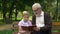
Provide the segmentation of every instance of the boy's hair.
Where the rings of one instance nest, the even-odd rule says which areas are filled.
[[[23,11],[23,16],[26,15],[30,16],[29,15],[29,13],[27,11]]]

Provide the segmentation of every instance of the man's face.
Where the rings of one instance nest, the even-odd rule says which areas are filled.
[[[36,7],[32,7],[32,9],[35,15],[38,16],[39,16],[40,12],[41,14],[41,9]]]

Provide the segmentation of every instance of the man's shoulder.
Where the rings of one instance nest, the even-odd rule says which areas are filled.
[[[36,17],[34,14],[32,17]]]
[[[49,16],[50,14],[48,12],[44,12],[44,15]]]
[[[44,15],[45,18],[51,18],[50,14],[45,12]]]

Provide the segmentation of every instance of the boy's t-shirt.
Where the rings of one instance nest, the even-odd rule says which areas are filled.
[[[28,20],[25,24],[24,20],[21,20],[18,24],[18,26],[22,26],[20,27],[25,26],[32,26],[32,23]],[[20,31],[23,32],[25,31],[26,33],[25,29],[23,28],[21,28],[25,30]]]
[[[23,18],[18,24],[18,26],[32,26],[32,24],[29,20],[26,22],[24,22]]]

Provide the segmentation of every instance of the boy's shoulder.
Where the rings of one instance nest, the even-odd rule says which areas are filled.
[[[24,22],[22,18],[21,22],[20,20],[19,23],[20,23]]]
[[[21,26],[23,25],[23,20],[19,21],[18,25]]]

